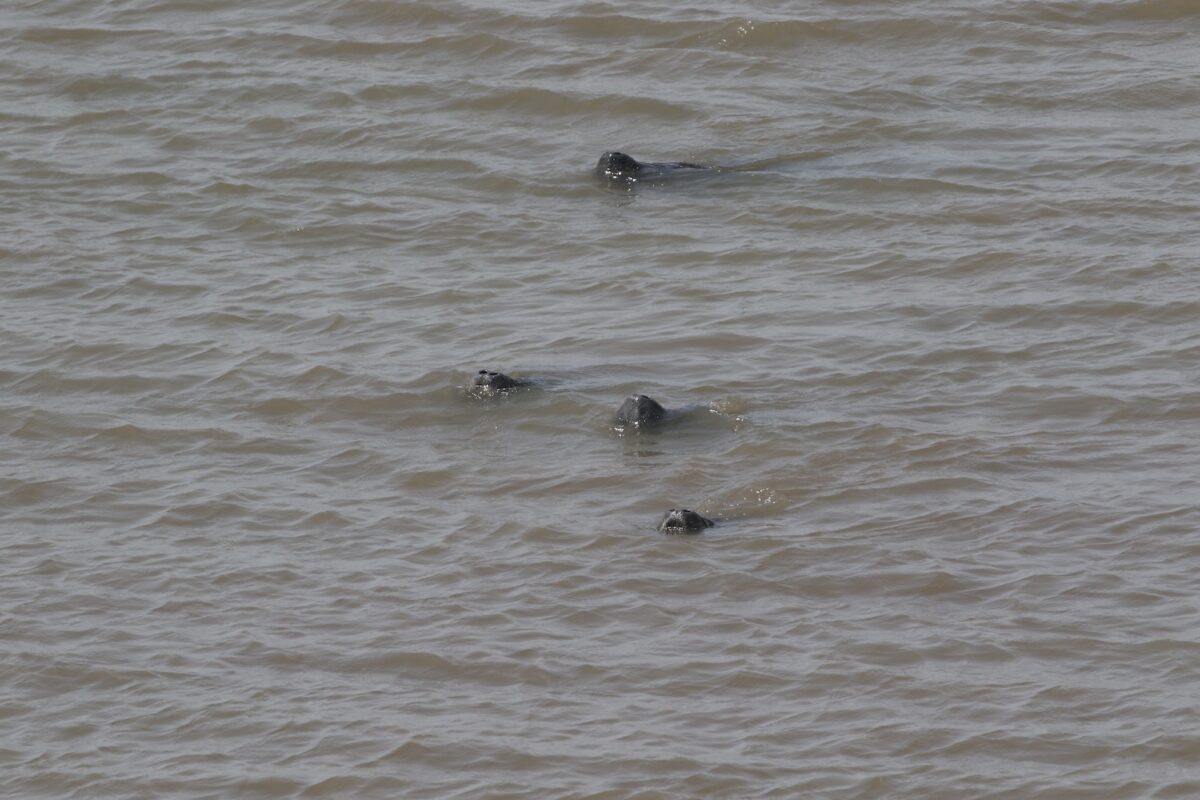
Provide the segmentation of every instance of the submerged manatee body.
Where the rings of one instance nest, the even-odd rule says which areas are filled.
[[[688,509],[678,509],[672,508],[665,513],[657,528],[659,532],[671,534],[686,534],[697,533],[709,527],[713,527],[715,523],[696,512]]]
[[[599,177],[612,181],[621,181],[630,183],[644,179],[664,178],[671,175],[712,169],[703,165],[685,162],[641,162],[622,152],[611,151],[603,154],[600,158],[596,168],[596,173]]]

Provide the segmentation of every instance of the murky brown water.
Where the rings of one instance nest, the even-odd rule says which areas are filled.
[[[454,3],[173,0],[15,1],[0,10],[0,305],[0,503],[0,796],[16,798],[1007,798],[1190,798],[1200,796],[1200,292],[1196,284],[1200,166],[1200,2],[1136,2]],[[653,160],[696,160],[733,169],[625,192],[599,186],[588,171],[609,148]],[[617,404],[635,390],[689,412],[660,432],[619,435],[610,425]],[[537,380],[536,388],[488,403],[461,390],[482,366]],[[653,525],[670,505],[688,505],[722,521],[699,537],[661,537]]]

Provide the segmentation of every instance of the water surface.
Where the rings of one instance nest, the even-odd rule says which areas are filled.
[[[110,0],[95,3],[37,1],[0,11],[0,214],[0,418],[6,466],[0,477],[0,795],[63,798],[1007,798],[1184,798],[1200,794],[1199,490],[1200,346],[1195,224],[1200,207],[1200,8],[1190,0],[941,3],[473,2]],[[736,166],[706,178],[614,191],[589,175],[599,153],[617,148],[643,159]],[[659,433],[614,432],[610,415],[634,391],[691,412]],[[536,380],[537,387],[488,402],[462,390],[480,367]],[[653,525],[674,504],[723,520],[700,537],[660,537]]]

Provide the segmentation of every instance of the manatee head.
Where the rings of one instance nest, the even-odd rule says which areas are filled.
[[[691,533],[697,533],[716,524],[711,520],[706,518],[694,511],[687,509],[678,509],[672,508],[665,513],[657,528],[660,532],[672,534]]]
[[[624,401],[616,413],[616,422],[621,425],[639,426],[650,425],[661,422],[665,418],[666,410],[657,402],[648,396],[639,394],[631,396]]]
[[[597,165],[597,173],[602,176],[615,179],[633,179],[637,177],[643,167],[637,160],[621,152],[606,152],[601,156]]]
[[[512,378],[502,373],[498,372],[481,369],[475,376],[473,380],[473,386],[488,390],[497,391],[501,391],[516,388],[522,385],[522,382]]]

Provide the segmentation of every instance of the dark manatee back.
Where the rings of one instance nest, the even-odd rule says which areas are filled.
[[[642,178],[660,178],[680,171],[709,169],[702,165],[685,162],[640,162],[623,152],[612,151],[604,153],[600,158],[596,170],[598,176],[612,180],[632,182]]]
[[[504,391],[527,385],[528,381],[518,380],[499,372],[480,369],[473,380],[473,386],[486,391]]]
[[[638,394],[631,396],[624,401],[616,413],[616,421],[618,425],[627,425],[637,427],[659,423],[666,417],[666,409],[650,397]]]
[[[696,512],[688,509],[678,509],[672,508],[666,512],[658,526],[657,530],[664,533],[674,534],[685,533],[697,533],[709,527],[713,527],[715,523]]]

